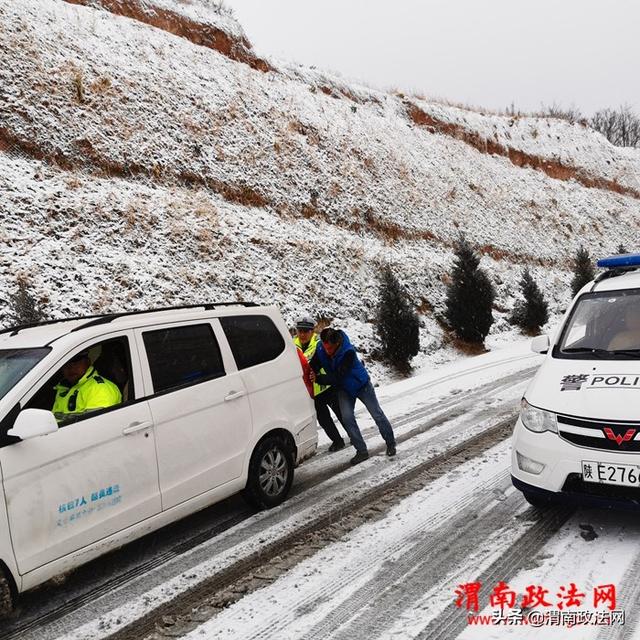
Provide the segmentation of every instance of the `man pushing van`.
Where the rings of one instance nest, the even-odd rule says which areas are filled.
[[[332,442],[329,448],[329,452],[337,451],[345,447],[345,443],[337,428],[329,411],[329,406],[342,423],[342,417],[337,395],[337,390],[329,385],[313,382],[313,396],[318,422]],[[311,317],[305,316],[296,321],[296,335],[294,339],[295,345],[300,348],[307,360],[311,361],[315,354],[320,340],[314,330],[316,322]]]

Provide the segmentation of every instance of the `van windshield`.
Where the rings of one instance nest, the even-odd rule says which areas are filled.
[[[39,348],[9,349],[0,349],[0,400],[30,371],[30,370],[50,352],[50,347],[43,347]]]
[[[585,294],[579,299],[563,329],[560,342],[553,352],[555,357],[590,359],[640,359],[640,290],[625,290]]]

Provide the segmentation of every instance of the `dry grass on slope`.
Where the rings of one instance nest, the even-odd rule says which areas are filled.
[[[479,133],[468,129],[456,123],[442,121],[426,113],[413,103],[406,101],[408,117],[416,124],[427,128],[432,131],[452,137],[463,141],[482,153],[506,157],[517,167],[534,169],[543,172],[552,178],[565,181],[574,180],[588,188],[597,188],[640,199],[640,191],[621,184],[614,180],[588,175],[581,169],[564,164],[560,161],[544,158],[516,149],[507,147],[496,141],[482,137]]]
[[[272,70],[271,64],[255,55],[249,42],[245,37],[229,34],[223,30],[213,25],[209,25],[169,9],[158,6],[151,6],[147,3],[140,0],[64,0],[71,4],[102,8],[114,14],[136,20],[189,40],[196,45],[207,47],[217,51],[233,60],[247,64],[253,68],[265,72]]]

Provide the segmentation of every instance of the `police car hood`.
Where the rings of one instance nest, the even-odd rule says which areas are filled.
[[[525,395],[526,400],[533,406],[557,413],[581,417],[611,420],[637,420],[640,412],[640,360],[592,360],[547,358],[536,374]]]

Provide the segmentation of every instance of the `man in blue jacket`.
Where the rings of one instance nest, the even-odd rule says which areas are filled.
[[[336,385],[339,390],[339,402],[343,425],[356,449],[356,454],[351,460],[351,464],[355,465],[369,458],[367,447],[355,418],[355,399],[361,400],[374,420],[387,446],[387,456],[396,455],[396,443],[392,427],[380,406],[368,373],[357,356],[356,351],[345,332],[331,328],[325,328],[320,335],[321,342],[317,347],[316,352],[310,363],[313,371],[312,376],[318,383]],[[320,369],[324,369],[325,373],[321,374]]]

